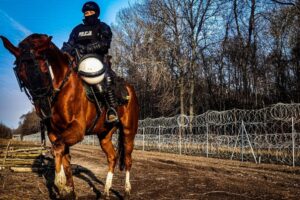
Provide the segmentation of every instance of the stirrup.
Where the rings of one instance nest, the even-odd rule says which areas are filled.
[[[119,122],[119,120],[117,112],[113,107],[112,107],[108,108],[108,109],[106,113],[106,122],[109,123],[114,123]]]

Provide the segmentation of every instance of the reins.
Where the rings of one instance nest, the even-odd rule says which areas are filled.
[[[69,63],[68,68],[69,66],[68,71],[63,80],[58,88],[54,88],[54,92],[51,96],[50,98],[51,106],[52,107],[57,98],[57,97],[61,90],[65,85],[67,81],[68,81],[71,74],[73,70],[72,71],[72,66],[70,64],[72,63]]]
[[[34,95],[29,92],[32,91],[24,86],[23,86],[25,93],[33,105],[41,103],[39,102],[41,101],[47,101],[48,107],[50,108],[50,112],[49,114],[45,114],[43,109],[46,109],[41,107],[40,107],[42,114],[41,118],[44,120],[51,117],[52,114],[51,109],[52,107],[55,103],[59,94],[68,81],[73,70],[73,65],[74,61],[69,61],[68,66],[68,70],[62,81],[58,87],[56,88],[53,87],[53,82],[51,79],[51,83],[52,85],[47,86],[47,90],[45,93],[38,95]],[[48,69],[50,70],[51,65],[49,64],[47,58],[45,58],[46,60]]]

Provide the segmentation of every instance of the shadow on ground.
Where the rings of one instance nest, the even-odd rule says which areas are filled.
[[[55,173],[54,162],[54,158],[50,157],[41,156],[36,159],[36,162],[34,162],[33,167],[36,167],[37,165],[42,166],[35,172],[37,173],[39,177],[43,177],[45,180],[47,189],[48,189],[49,198],[52,199],[56,200],[60,199],[58,194],[58,190],[54,184]],[[104,183],[96,177],[96,175],[90,170],[80,165],[74,164],[72,164],[72,168],[73,178],[76,177],[82,180],[88,184],[92,191],[93,191],[94,195],[84,196],[79,195],[81,194],[77,194],[77,199],[81,200],[86,199],[100,199],[102,195],[102,194],[99,189],[95,186],[95,183],[102,185],[104,188]],[[111,194],[114,198],[112,199],[124,199],[121,194],[117,191],[111,189]],[[76,188],[76,184],[75,182],[75,186]]]

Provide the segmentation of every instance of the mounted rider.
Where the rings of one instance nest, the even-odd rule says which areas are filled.
[[[103,93],[106,100],[107,112],[106,118],[107,122],[116,122],[119,120],[117,115],[116,108],[117,107],[115,94],[114,93],[112,87],[114,81],[115,73],[111,70],[110,57],[108,54],[112,38],[112,32],[109,26],[105,23],[100,21],[98,18],[100,14],[100,7],[94,1],[89,1],[84,4],[82,8],[82,12],[84,15],[83,23],[76,26],[72,31],[69,38],[68,42],[64,42],[61,50],[69,54],[74,57],[84,58],[85,55],[96,55],[100,57],[102,62],[107,66],[105,70],[103,83],[93,86],[99,92]]]

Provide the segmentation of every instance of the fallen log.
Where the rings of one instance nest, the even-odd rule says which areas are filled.
[[[3,166],[5,163],[6,159],[8,152],[7,154],[9,146],[11,142],[11,140],[9,140],[9,141],[6,148],[6,152],[5,156],[3,160]]]
[[[14,163],[7,163],[4,165],[1,166],[36,166],[41,164],[39,163],[35,163],[31,162],[33,163],[30,163],[26,162],[28,163],[22,162],[18,162]]]
[[[41,161],[37,160],[31,160],[25,161],[27,160],[20,161],[22,160],[17,161],[11,160],[10,161],[6,161],[4,165],[3,163],[3,166],[8,165],[38,165],[42,163]]]
[[[46,151],[48,151],[43,147],[35,147],[31,148],[26,148],[22,149],[8,150],[9,153],[20,152],[24,152],[37,151],[39,150],[44,151],[42,150]]]
[[[41,168],[35,167],[10,167],[10,170],[14,172],[37,172],[43,170],[43,168],[39,167]]]
[[[4,148],[4,143],[0,144],[3,146],[0,150],[0,170],[5,169],[10,169],[15,172],[31,172],[36,171],[41,169],[54,168],[54,167],[51,163],[47,157],[49,153],[50,148],[33,144],[26,144],[22,143],[18,144],[14,142],[16,141],[7,140]]]
[[[6,159],[6,162],[4,163],[14,163],[12,162],[17,163],[22,163],[22,162],[26,163],[37,162],[41,160],[39,159]]]
[[[11,153],[13,154],[8,153],[7,157],[17,157],[15,158],[22,157],[31,157],[43,155],[47,153],[48,153],[48,151],[45,151],[41,152],[31,152],[29,153],[23,152]],[[0,154],[0,159],[5,157],[5,155],[4,154]]]
[[[0,169],[10,169],[12,167],[43,167],[39,164],[33,164],[35,165],[29,164],[7,164],[3,165],[0,165]]]

